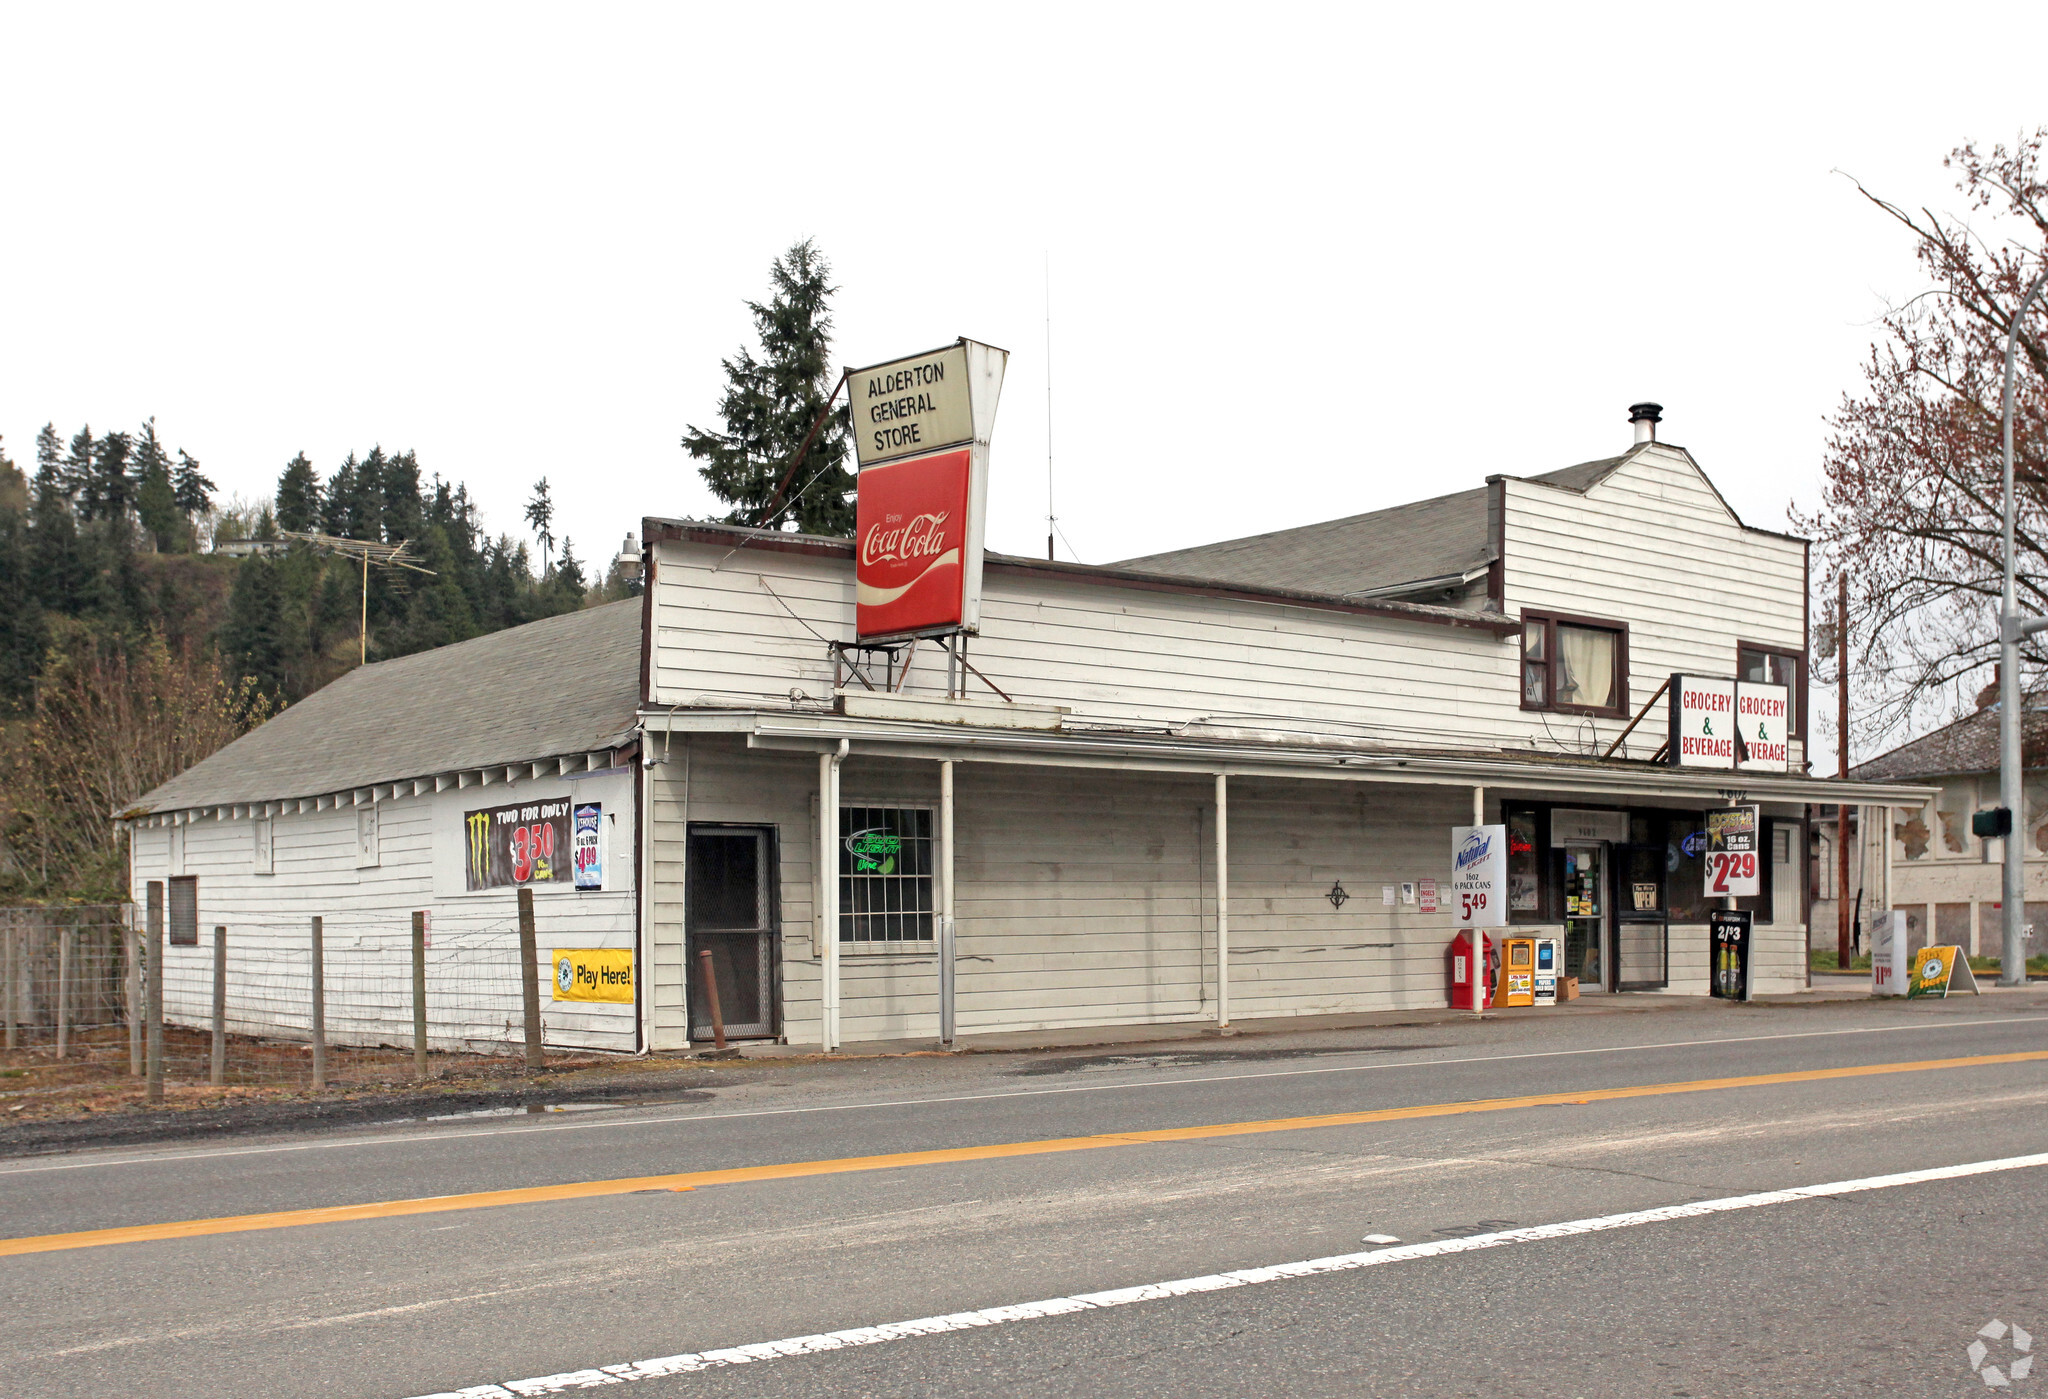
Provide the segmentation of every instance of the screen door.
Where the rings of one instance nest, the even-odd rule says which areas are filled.
[[[775,953],[778,936],[773,834],[770,828],[692,825],[689,829],[685,910],[690,1038],[694,1041],[713,1039],[712,1005],[705,989],[702,953],[709,952],[726,1036],[741,1038],[768,1038],[776,1036]]]

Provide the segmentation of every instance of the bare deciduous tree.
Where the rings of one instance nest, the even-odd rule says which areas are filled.
[[[1956,713],[1989,678],[1998,645],[1996,611],[2002,585],[2000,405],[2004,351],[2013,307],[2048,253],[2048,187],[2041,170],[2046,127],[2010,147],[1963,145],[1947,158],[1966,208],[1961,216],[1909,210],[1862,189],[1867,199],[1910,232],[1931,288],[1885,315],[1859,390],[1847,395],[1832,424],[1821,505],[1815,514],[1793,511],[1795,528],[1814,537],[1825,559],[1817,655],[1833,654],[1834,577],[1845,566],[1853,582],[1850,621],[1859,733],[1865,741]],[[2038,301],[2018,331],[2015,442],[2019,603],[2026,612],[2048,612],[2048,343],[2048,314]],[[2039,637],[2025,651],[2031,666],[2048,659]]]

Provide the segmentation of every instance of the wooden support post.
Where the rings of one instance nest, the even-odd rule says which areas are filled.
[[[60,1059],[67,1057],[69,1039],[71,967],[75,929],[67,924],[59,933],[58,966],[58,978],[55,1010],[56,1024],[56,1056]]]
[[[1849,597],[1848,578],[1845,570],[1838,580],[1838,607],[1836,623],[1838,640],[1838,780],[1847,781],[1849,774],[1849,654],[1847,614]],[[1853,952],[1851,913],[1849,898],[1849,805],[1842,801],[1838,806],[1837,838],[1838,968],[1850,970]]]
[[[17,932],[10,912],[8,925],[0,931],[0,1020],[4,1020],[4,1047],[9,1050],[17,1048],[16,1008],[18,1000],[17,985],[19,978],[19,966],[17,952]]]
[[[525,1064],[528,1069],[537,1070],[544,1068],[544,1051],[539,997],[537,940],[532,887],[523,885],[517,888],[517,903],[524,1033]]]
[[[226,927],[217,925],[214,930],[214,952],[210,1081],[213,1085],[224,1085],[226,1062],[226,1028],[227,954]]]
[[[317,1089],[327,1085],[324,1003],[324,930],[322,917],[314,916],[311,920],[311,959],[310,963],[311,993],[312,1086]]]
[[[1217,773],[1214,778],[1216,936],[1217,952],[1217,1023],[1219,1031],[1228,1031],[1230,1027],[1229,1006],[1229,880],[1227,774]]]
[[[426,934],[426,919],[424,911],[414,911],[412,915],[412,959],[414,1051],[416,1071],[421,1078],[427,1077],[427,1020],[425,938]]]
[[[141,931],[133,926],[132,904],[124,930],[122,939],[126,963],[125,1004],[128,1034],[130,1077],[142,1077],[144,1070],[143,1043],[143,1012]]]
[[[706,998],[706,1004],[713,1028],[715,1049],[722,1050],[727,1047],[721,1007],[717,991],[713,955],[709,949],[701,949],[698,954],[702,981]]]
[[[164,978],[164,886],[163,881],[150,881],[147,887],[146,942],[144,973],[146,980],[145,1024],[146,1030],[146,1101],[153,1104],[163,1102],[164,1051],[163,1000]]]

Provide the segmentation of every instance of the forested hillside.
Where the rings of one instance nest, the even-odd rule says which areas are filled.
[[[32,478],[0,452],[0,743],[0,899],[121,898],[121,857],[106,814],[358,663],[366,609],[360,565],[284,531],[406,547],[406,557],[430,573],[372,567],[367,580],[367,652],[371,661],[423,650],[623,595],[638,585],[608,579],[592,586],[567,539],[537,575],[526,544],[488,533],[464,485],[423,473],[413,452],[352,454],[324,478],[302,453],[284,466],[272,501],[218,503],[198,460],[161,442],[152,420],[133,432],[38,434]],[[541,543],[552,546],[545,482],[527,513]]]

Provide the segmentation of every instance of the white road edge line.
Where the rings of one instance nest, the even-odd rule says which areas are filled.
[[[170,1149],[145,1155],[95,1157],[30,1166],[0,1168],[0,1177],[127,1165],[169,1164],[209,1158],[400,1145],[491,1136],[688,1124],[750,1118],[925,1106],[1043,1096],[1169,1088],[1222,1082],[1501,1062],[1813,1038],[1987,1027],[2048,1021],[2048,1015],[2019,1016],[1700,1039],[1433,1059],[1415,1059],[1083,1085],[947,1096],[721,1112],[664,1114],[522,1126],[484,1124],[453,1131],[403,1132],[383,1130],[399,1124],[389,1123],[366,1127],[366,1135],[336,1140],[248,1147],[188,1150]],[[1172,1049],[1160,1049],[1159,1056],[1173,1055]],[[1336,1050],[1332,1055],[1367,1051]]]
[[[1406,1245],[1099,1292],[598,1367],[542,1377],[479,1385],[417,1397],[421,1399],[520,1399],[717,1369],[729,1366],[958,1331],[1246,1286],[1800,1201],[2048,1165],[2048,1152],[1702,1201],[1419,1244]]]

